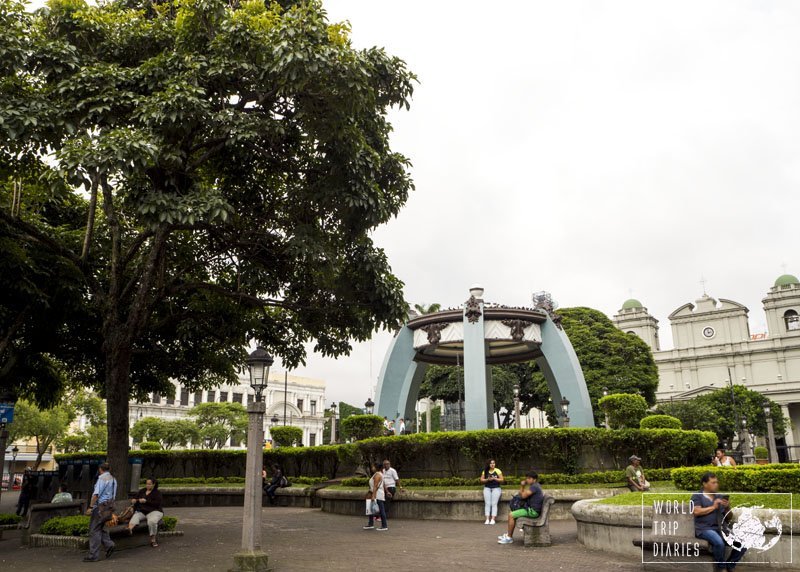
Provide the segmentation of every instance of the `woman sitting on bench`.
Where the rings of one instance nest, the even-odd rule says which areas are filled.
[[[147,520],[149,530],[151,547],[158,547],[157,539],[158,527],[160,521],[164,516],[162,504],[163,504],[162,496],[158,489],[158,482],[151,478],[146,480],[146,486],[138,492],[137,497],[131,500],[134,508],[134,513],[128,525],[129,534],[133,535],[133,530],[143,519]]]

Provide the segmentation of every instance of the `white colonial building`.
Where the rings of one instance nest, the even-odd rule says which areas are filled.
[[[793,275],[783,275],[777,279],[763,300],[763,306],[767,319],[768,333],[750,334],[747,307],[732,300],[715,299],[705,294],[693,303],[683,304],[669,315],[674,348],[662,350],[659,343],[658,322],[637,299],[627,300],[613,320],[621,330],[638,335],[651,347],[659,372],[658,400],[683,399],[727,386],[731,383],[743,385],[767,396],[781,405],[784,416],[791,421],[784,443],[777,439],[779,448],[785,450],[792,460],[800,457],[800,351],[800,281]]]
[[[325,402],[325,381],[270,371],[268,386],[263,396],[266,404],[265,425],[265,438],[270,439],[269,429],[273,424],[300,427],[303,431],[303,445],[310,446],[322,444]],[[189,411],[194,405],[207,402],[228,402],[239,403],[245,406],[254,399],[254,392],[249,385],[249,379],[246,373],[240,375],[238,385],[223,385],[211,390],[191,392],[175,382],[174,398],[153,393],[150,400],[143,403],[131,402],[129,407],[131,426],[143,417],[156,417],[166,420],[187,418]],[[228,444],[232,448],[243,448],[242,444]]]

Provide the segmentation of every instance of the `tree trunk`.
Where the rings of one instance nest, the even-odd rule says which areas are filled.
[[[111,472],[117,481],[117,498],[127,498],[129,483],[130,468],[128,460],[129,444],[129,407],[131,348],[126,344],[110,342],[107,339],[108,350],[106,354],[106,378],[105,382],[107,406],[108,434],[107,459]]]

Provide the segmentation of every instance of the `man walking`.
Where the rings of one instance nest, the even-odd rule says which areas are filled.
[[[89,554],[82,561],[87,562],[98,562],[101,544],[106,550],[106,558],[110,557],[114,550],[114,544],[111,540],[104,523],[109,519],[102,515],[101,507],[102,503],[114,502],[117,490],[117,482],[111,474],[108,463],[102,463],[99,467],[99,475],[86,514],[90,516],[89,535]]]
[[[695,536],[705,540],[710,544],[714,558],[715,563],[719,570],[733,571],[747,549],[745,548],[739,549],[733,548],[727,560],[725,558],[726,544],[721,534],[720,525],[725,513],[729,508],[729,501],[727,497],[717,494],[719,487],[717,476],[712,472],[706,472],[701,479],[702,488],[700,492],[694,493],[692,497],[695,532]]]

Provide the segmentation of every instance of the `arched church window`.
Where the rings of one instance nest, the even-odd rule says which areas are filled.
[[[786,326],[787,331],[800,331],[800,316],[797,311],[789,309],[784,314],[784,318]]]

